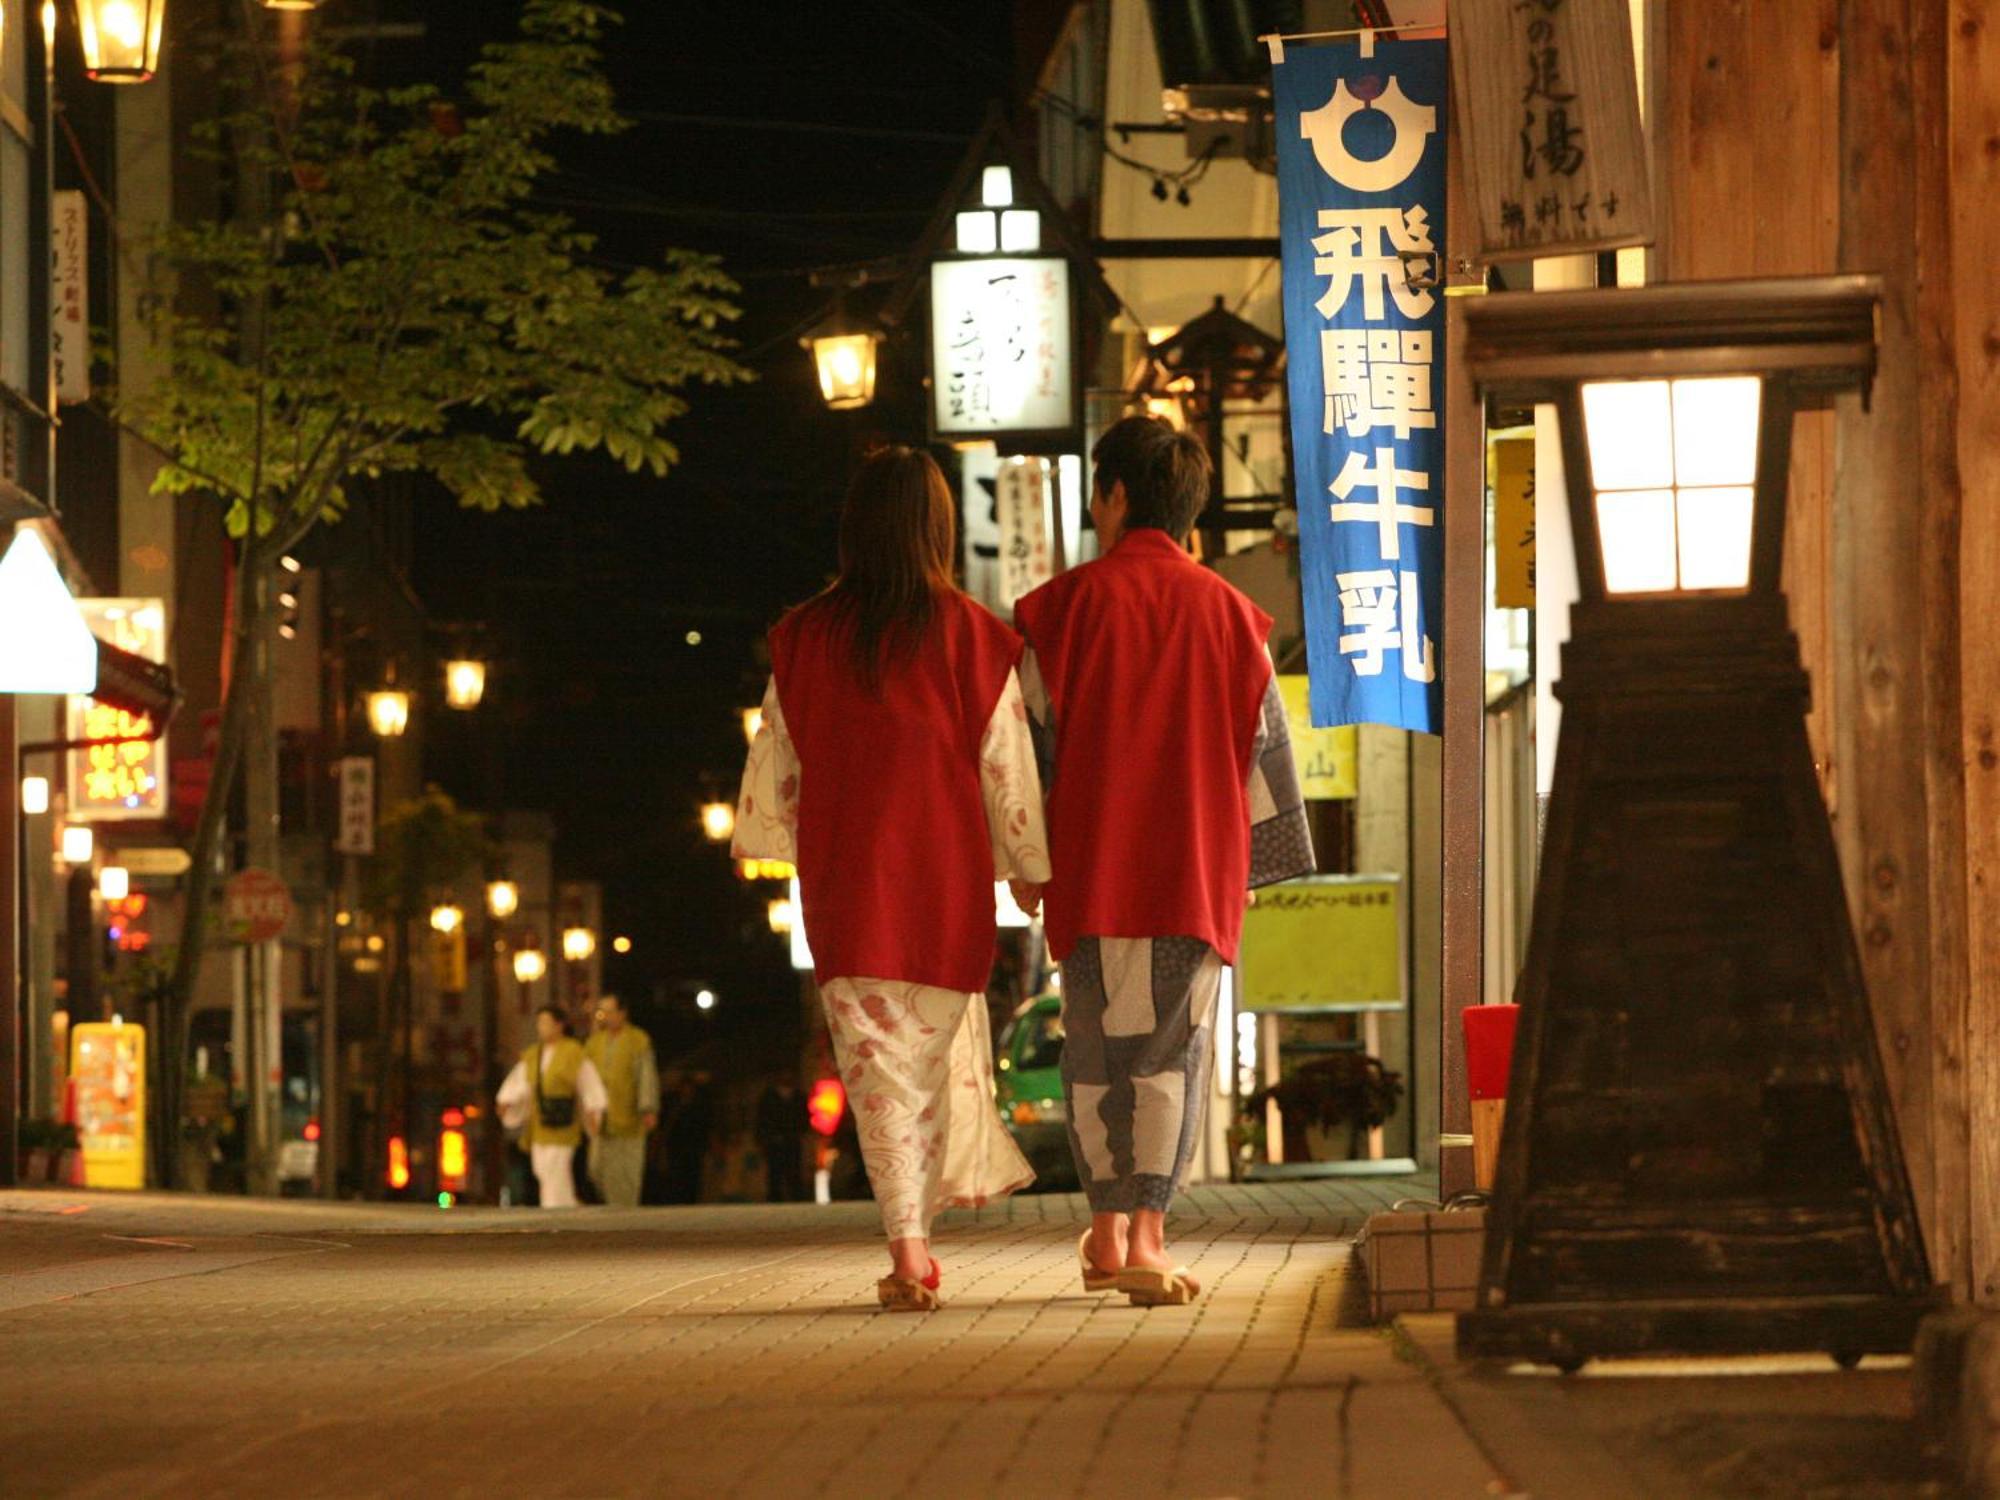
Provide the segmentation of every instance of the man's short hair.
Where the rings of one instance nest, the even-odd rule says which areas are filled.
[[[1208,455],[1198,440],[1152,415],[1131,415],[1117,422],[1101,436],[1092,451],[1095,485],[1107,495],[1116,483],[1123,483],[1129,507],[1124,527],[1161,529],[1178,541],[1184,539],[1209,501],[1212,471]]]

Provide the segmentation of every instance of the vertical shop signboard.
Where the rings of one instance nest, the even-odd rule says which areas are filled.
[[[1443,39],[1381,41],[1366,32],[1356,40],[1283,48],[1273,67],[1285,321],[1312,722],[1319,727],[1366,722],[1437,734],[1442,720],[1439,643],[1442,600],[1444,469],[1442,248],[1445,242],[1446,57]]]
[[[51,195],[52,291],[50,330],[50,354],[58,401],[64,405],[87,401],[91,395],[88,284],[88,225],[85,195],[80,189],[57,190]]]
[[[84,696],[68,699],[68,736],[75,741],[99,741],[69,752],[68,781],[69,816],[76,821],[154,820],[165,817],[167,806],[167,741],[163,726],[155,725],[150,717]],[[165,663],[167,643],[163,600],[151,598],[88,598],[77,601],[86,623],[97,638],[154,663]]]
[[[338,822],[335,844],[336,852],[346,855],[367,856],[375,853],[375,762],[371,756],[347,756],[340,759],[338,769]]]
[[[87,1188],[142,1189],[145,1185],[145,1141],[146,1121],[145,1028],[116,1021],[81,1023],[71,1028],[75,1118]]]
[[[996,513],[1000,535],[998,603],[1001,611],[1010,614],[1018,599],[1055,577],[1051,524],[1053,463],[1040,457],[1012,457],[1001,461],[996,479]]]
[[[1533,608],[1536,601],[1535,474],[1533,437],[1512,437],[1493,440],[1489,445],[1490,484],[1493,492],[1494,604],[1496,608]]]

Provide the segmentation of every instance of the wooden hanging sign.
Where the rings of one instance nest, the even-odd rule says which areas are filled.
[[[1593,251],[1652,242],[1654,229],[1627,0],[1451,0],[1452,85],[1477,221],[1481,258],[1495,259]]]

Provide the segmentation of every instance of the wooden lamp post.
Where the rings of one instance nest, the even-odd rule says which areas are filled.
[[[1829,824],[1803,726],[1809,691],[1780,583],[1792,415],[1870,385],[1875,366],[1876,278],[1847,276],[1474,298],[1466,306],[1468,366],[1482,392],[1557,407],[1580,583],[1559,687],[1564,713],[1529,949],[1518,987],[1520,1029],[1477,1307],[1457,1324],[1461,1355],[1546,1361],[1569,1371],[1595,1355],[1822,1349],[1846,1364],[1869,1352],[1905,1351],[1935,1298],[1877,1046]]]

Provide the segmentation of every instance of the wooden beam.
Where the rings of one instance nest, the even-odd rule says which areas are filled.
[[[1952,251],[1955,268],[1958,411],[1957,453],[1962,494],[1958,563],[1961,600],[1989,601],[2000,596],[2000,288],[1990,271],[2000,260],[2000,149],[2000,34],[1990,20],[1981,25],[1968,8],[1968,21],[1950,33]],[[1965,611],[1960,658],[1966,840],[1964,869],[1969,982],[1965,1055],[1969,1280],[1974,1301],[2000,1305],[2000,651],[1980,610]]]
[[[1884,275],[1880,368],[1870,411],[1852,402],[1838,412],[1833,562],[1834,650],[1842,712],[1835,726],[1835,764],[1841,787],[1841,841],[1883,1060],[1898,1109],[1904,1150],[1935,1268],[1962,1295],[1968,1291],[1963,1143],[1964,887],[1957,874],[1963,847],[1963,780],[1956,704],[1959,618],[1957,465],[1948,458],[1957,412],[1950,312],[1949,180],[1943,147],[1949,119],[1943,22],[1947,0],[1841,0],[1840,158],[1840,265]]]

